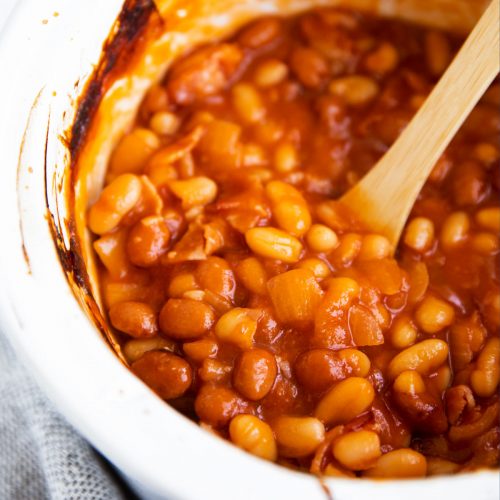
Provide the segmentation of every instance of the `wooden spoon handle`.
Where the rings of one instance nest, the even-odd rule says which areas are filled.
[[[493,0],[488,7],[451,64],[413,119],[393,145],[379,162],[361,181],[342,197],[341,201],[357,214],[368,227],[387,236],[395,247],[414,203],[425,182],[437,161],[463,122],[500,70],[499,8],[499,0]]]

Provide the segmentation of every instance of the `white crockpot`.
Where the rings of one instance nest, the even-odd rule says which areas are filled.
[[[54,244],[52,220],[64,221],[65,207],[61,197],[67,182],[68,153],[63,137],[73,118],[77,99],[98,60],[103,42],[120,10],[122,0],[25,0],[20,2],[0,40],[0,236],[0,317],[1,327],[36,380],[66,418],[123,473],[143,497],[191,500],[206,499],[324,499],[329,491],[335,500],[369,499],[374,500],[425,500],[448,498],[455,500],[495,500],[499,494],[498,474],[492,471],[415,481],[395,481],[327,480],[324,485],[310,475],[294,472],[255,458],[204,431],[160,400],[119,361],[73,295]],[[73,255],[65,253],[65,270],[71,269]],[[61,225],[63,241],[69,236]],[[271,10],[261,1],[261,10]]]

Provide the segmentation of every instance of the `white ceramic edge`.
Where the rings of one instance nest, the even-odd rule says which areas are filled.
[[[47,119],[50,110],[52,116],[51,137],[62,131],[62,111],[68,108],[76,77],[88,77],[122,0],[91,0],[67,3],[62,0],[24,0],[17,8],[0,40],[0,67],[3,75],[0,79],[0,146],[3,174],[0,190],[0,233],[3,237],[0,253],[0,319],[2,327],[39,384],[69,421],[123,472],[147,491],[148,498],[194,499],[325,498],[319,483],[314,477],[292,472],[256,459],[203,431],[163,403],[118,362],[72,296],[60,267],[44,216],[43,157]],[[450,494],[455,499],[493,500],[498,498],[498,476],[496,472],[481,473],[422,481],[384,482],[328,480],[328,484],[336,500],[353,500],[369,497],[374,500],[413,499],[438,499]],[[23,170],[20,187],[25,241],[33,274],[28,274],[22,250],[16,189],[16,169],[21,141],[33,101],[42,89],[42,94],[31,124],[24,162],[33,168],[32,175]],[[49,152],[49,162],[61,162],[60,152],[54,145]],[[82,26],[92,26],[92,30],[82,30]]]

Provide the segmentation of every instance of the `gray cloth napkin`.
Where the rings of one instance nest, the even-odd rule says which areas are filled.
[[[40,391],[21,364],[17,361],[14,353],[4,337],[0,333],[0,500],[120,500],[133,497],[125,489],[110,467],[91,447],[55,410],[52,405]]]

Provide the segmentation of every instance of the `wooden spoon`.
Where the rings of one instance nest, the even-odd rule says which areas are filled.
[[[389,150],[362,180],[339,199],[366,227],[387,237],[395,249],[407,219],[418,195],[437,161],[459,128],[500,70],[499,13],[499,0],[492,0],[454,60],[412,120]]]

